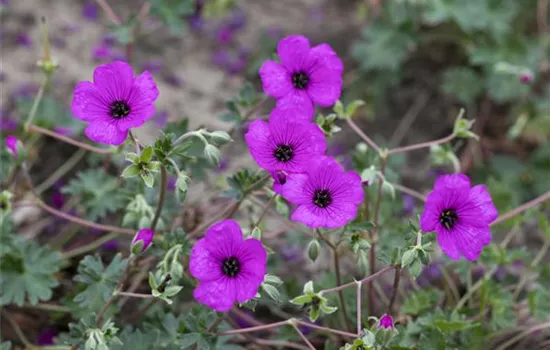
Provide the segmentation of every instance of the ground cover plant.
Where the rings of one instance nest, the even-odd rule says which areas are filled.
[[[64,350],[147,349],[550,349],[550,84],[549,1],[417,0],[328,2],[309,10],[307,22],[330,23],[330,9],[346,14],[345,26],[349,39],[342,43],[314,32],[267,27],[246,50],[237,36],[247,32],[247,21],[259,15],[250,1],[152,0],[135,5],[99,0],[78,4],[82,17],[107,33],[91,50],[94,68],[78,70],[78,80],[62,83],[69,71],[65,70],[56,16],[39,16],[36,35],[5,30],[1,44],[38,52],[31,76],[39,85],[22,85],[3,99],[0,210],[0,349]],[[164,97],[209,81],[183,82],[162,60],[144,61],[144,49],[159,30],[175,45],[194,36],[213,42],[211,63],[238,84],[234,97],[225,94],[214,118],[194,114],[166,117],[170,103]],[[5,2],[0,15],[9,22],[17,12],[12,2]],[[63,26],[66,41],[80,28]],[[27,83],[7,70],[2,78]],[[70,93],[64,94],[62,84],[70,85]]]

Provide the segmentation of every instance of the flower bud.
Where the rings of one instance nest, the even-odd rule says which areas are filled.
[[[207,144],[204,150],[204,154],[209,163],[217,167],[219,165],[221,154],[218,148],[210,144]]]
[[[223,145],[231,141],[232,140],[230,136],[227,132],[223,131],[214,131],[209,134],[210,137],[213,142],[219,145]]]
[[[9,152],[16,158],[19,156],[19,152],[18,148],[22,146],[21,142],[13,135],[8,135],[5,139],[4,143]]]
[[[146,250],[151,245],[154,235],[154,231],[150,229],[140,229],[136,234],[132,242],[131,247],[131,252],[136,255]]]
[[[307,249],[308,257],[312,260],[310,261],[315,262],[319,255],[320,249],[320,245],[317,239],[312,239],[309,243]]]
[[[378,328],[380,328],[384,330],[390,330],[390,331],[394,330],[394,325],[392,316],[390,315],[384,314],[380,319],[378,323]]]
[[[519,79],[521,83],[525,84],[529,84],[533,82],[534,78],[534,76],[532,72],[528,70],[526,71],[524,71],[519,74]]]

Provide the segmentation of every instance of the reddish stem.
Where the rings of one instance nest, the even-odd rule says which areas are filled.
[[[80,142],[73,139],[44,128],[32,124],[28,126],[28,131],[32,131],[55,138],[59,140],[92,152],[100,154],[107,154],[112,153],[110,149],[99,148]]]

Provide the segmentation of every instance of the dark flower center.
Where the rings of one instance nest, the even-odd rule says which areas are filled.
[[[281,162],[287,162],[291,160],[293,156],[293,150],[291,146],[284,144],[280,144],[282,145],[278,145],[274,152],[274,154],[277,160]]]
[[[127,116],[130,112],[130,106],[124,101],[118,100],[111,103],[110,108],[110,115],[114,118],[119,119]]]
[[[442,212],[439,219],[441,224],[448,230],[452,229],[455,225],[458,220],[457,212],[453,209],[446,209],[442,211]]]
[[[237,258],[232,256],[224,260],[222,266],[222,270],[223,274],[229,277],[234,277],[239,273],[240,269],[240,263]]]
[[[298,89],[306,89],[309,83],[309,77],[303,72],[297,72],[292,75],[292,82],[294,87]]]
[[[330,192],[326,189],[320,189],[322,190],[317,190],[314,192],[313,203],[317,206],[321,208],[324,208],[328,206],[332,202],[332,198]]]

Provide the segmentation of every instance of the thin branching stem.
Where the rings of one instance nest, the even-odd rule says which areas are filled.
[[[167,188],[167,173],[166,168],[163,164],[161,167],[161,178],[159,198],[155,214],[151,225],[151,229],[154,231],[156,227],[161,216],[162,210],[164,205],[166,192]]]
[[[28,132],[36,132],[59,140],[72,145],[95,153],[102,154],[108,154],[112,153],[112,149],[99,148],[86,144],[68,137],[38,126],[31,123],[28,127]]]
[[[15,332],[19,339],[25,346],[27,348],[33,348],[33,345],[28,339],[17,323],[16,321],[11,314],[4,309],[0,309],[1,314],[3,315]]]
[[[431,141],[400,147],[394,148],[387,151],[388,155],[405,152],[416,150],[446,143],[454,139],[457,136],[453,133],[443,138]]]
[[[348,124],[365,142],[378,153],[382,152],[381,151],[380,147],[369,137],[359,128],[351,118],[347,118],[346,120]]]

